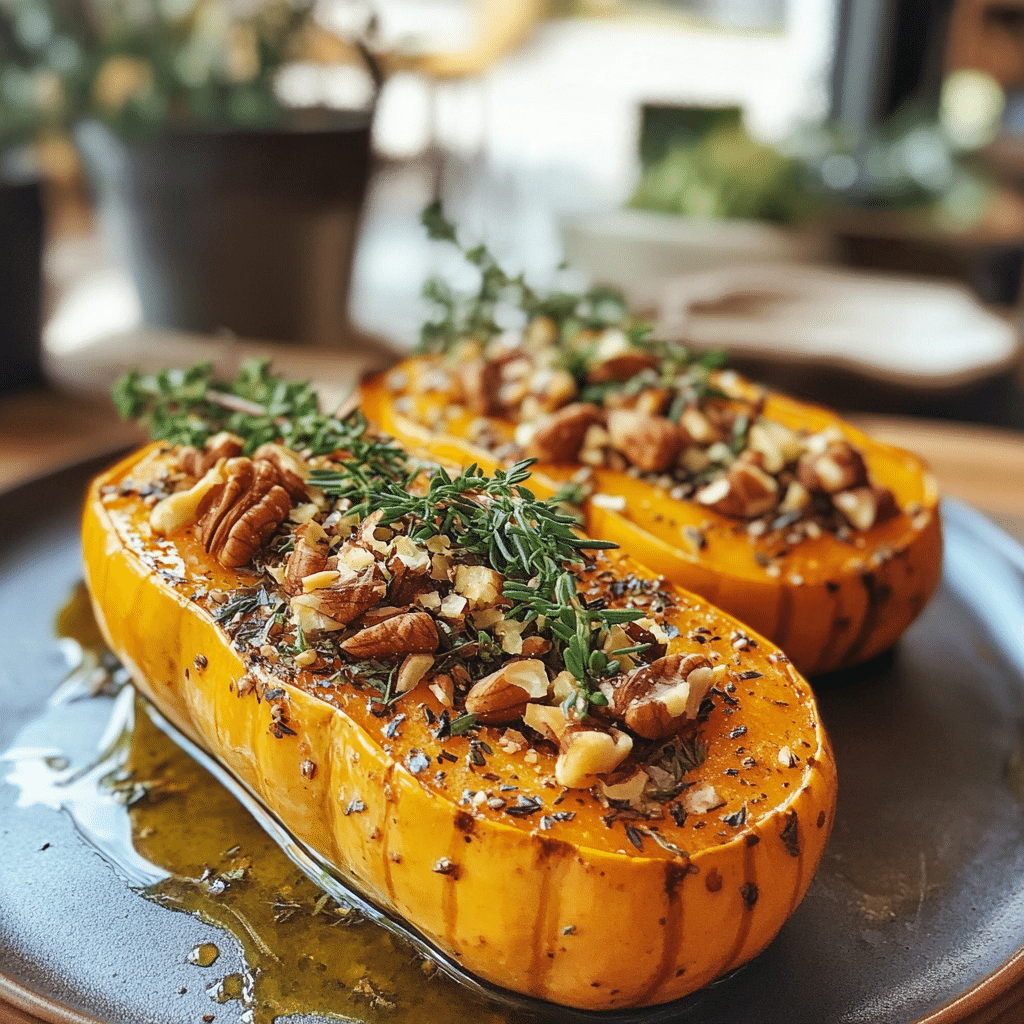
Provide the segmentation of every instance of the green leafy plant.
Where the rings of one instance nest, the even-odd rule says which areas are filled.
[[[182,0],[172,3],[155,0],[0,0],[0,146],[26,141],[48,131],[66,131],[82,118],[101,119],[125,137],[140,137],[170,125],[265,126],[284,119],[285,111],[275,94],[274,81],[279,69],[292,57],[311,24],[312,0],[271,0],[234,13],[217,0]]]

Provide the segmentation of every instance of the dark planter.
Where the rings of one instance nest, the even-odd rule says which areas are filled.
[[[97,122],[82,124],[75,133],[93,187],[100,229],[113,254],[137,282],[145,323],[206,333],[226,329],[244,338],[337,345],[345,331],[350,272],[370,164],[370,114],[355,113],[334,118],[328,128],[250,131],[173,131],[142,141],[126,142]]]
[[[0,394],[27,389],[43,383],[41,360],[41,333],[43,214],[40,183],[35,180],[11,181],[0,176]]]

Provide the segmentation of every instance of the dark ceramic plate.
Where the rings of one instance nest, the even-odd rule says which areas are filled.
[[[945,503],[946,567],[940,592],[894,652],[852,673],[816,680],[821,706],[838,758],[841,787],[835,830],[811,891],[774,943],[745,970],[658,1018],[707,1024],[736,1022],[947,1022],[967,1020],[992,1003],[1007,1007],[1012,1021],[1024,979],[1024,550],[979,515],[954,502]],[[180,951],[219,937],[214,928],[140,898],[126,879],[80,838],[72,817],[25,799],[17,786],[0,781],[0,996],[49,1019],[192,1024],[211,1008],[203,990],[179,995],[190,979]],[[52,631],[54,617],[79,575],[78,511],[85,484],[98,465],[86,465],[40,480],[0,497],[0,753],[39,715],[67,669]],[[243,966],[226,942],[225,971]],[[649,1011],[631,1015],[639,1023],[653,1019]]]

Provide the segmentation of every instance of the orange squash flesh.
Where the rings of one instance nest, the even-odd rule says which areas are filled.
[[[861,663],[891,647],[924,607],[940,580],[942,547],[937,485],[923,463],[912,454],[874,440],[825,409],[772,393],[762,414],[793,429],[816,432],[835,425],[864,456],[873,480],[892,491],[902,513],[844,542],[827,533],[800,541],[778,556],[785,545],[778,537],[752,538],[742,524],[693,501],[672,499],[664,489],[621,471],[599,468],[593,472],[596,492],[626,498],[623,510],[610,510],[588,500],[584,506],[586,532],[613,541],[643,565],[726,610],[781,647],[804,675],[813,675]],[[481,419],[467,412],[452,416],[451,396],[437,391],[419,393],[416,384],[437,365],[436,359],[407,359],[390,371],[365,380],[360,394],[365,415],[403,443],[464,465],[475,461],[490,473],[501,464],[489,450],[468,439]],[[580,465],[534,465],[531,488],[544,497],[552,494],[581,469]],[[490,417],[487,424],[501,438],[512,439],[515,424]],[[404,394],[389,386],[390,374],[413,383]],[[703,538],[698,548],[694,530]]]
[[[86,577],[100,628],[143,692],[174,724],[215,756],[273,809],[292,832],[347,874],[361,891],[401,915],[468,970],[502,987],[557,1003],[592,1009],[650,1005],[681,997],[753,957],[771,940],[808,889],[832,825],[837,790],[833,757],[808,685],[774,646],[694,595],[677,592],[664,620],[680,630],[668,651],[715,651],[730,670],[700,735],[708,747],[706,761],[692,776],[696,784],[713,783],[723,805],[706,813],[634,823],[641,848],[588,790],[552,789],[554,754],[545,748],[507,753],[498,743],[504,727],[483,727],[478,738],[487,743],[486,767],[470,763],[469,737],[433,738],[426,709],[439,716],[442,706],[425,686],[406,694],[396,707],[407,716],[395,731],[368,710],[367,693],[297,668],[286,682],[234,645],[215,619],[217,595],[258,582],[251,570],[224,568],[206,553],[191,527],[170,538],[155,538],[148,527],[149,507],[120,485],[153,477],[169,456],[152,444],[96,479],[84,505],[83,540]],[[464,799],[464,793],[499,789],[487,776],[509,782],[542,801],[542,810],[521,818]],[[618,552],[610,553],[615,572],[645,574]],[[753,640],[739,653],[729,635],[740,629]],[[418,751],[429,758],[429,769],[416,771]],[[703,646],[691,639],[696,629],[705,629]],[[655,842],[653,830],[679,852]]]

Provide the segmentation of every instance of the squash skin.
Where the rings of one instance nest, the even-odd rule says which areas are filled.
[[[732,614],[782,648],[803,675],[815,675],[857,665],[890,648],[925,607],[941,577],[942,543],[938,487],[922,461],[912,454],[874,440],[824,408],[772,393],[765,402],[764,415],[794,429],[820,430],[836,426],[863,454],[875,482],[891,488],[901,508],[918,506],[913,516],[904,513],[859,535],[851,545],[828,535],[799,542],[777,563],[781,572],[773,578],[755,558],[769,549],[746,534],[734,521],[692,501],[672,499],[662,488],[617,470],[594,469],[595,491],[626,497],[626,508],[613,511],[585,502],[585,529],[589,535],[614,541],[640,563]],[[361,389],[362,407],[370,420],[408,446],[425,450],[435,457],[466,465],[475,461],[490,473],[502,464],[491,452],[467,438],[477,416],[467,414],[450,419],[442,434],[425,427],[422,419],[450,403],[450,397],[405,395],[413,409],[401,410],[386,382],[391,372],[414,380],[438,363],[427,357],[405,360],[390,371],[366,378]],[[531,487],[541,496],[553,495],[581,466],[545,464],[533,466]],[[487,420],[500,436],[511,438],[515,424],[495,417]],[[705,545],[699,550],[685,537],[686,528],[700,529]]]
[[[599,823],[604,809],[584,791],[573,791],[564,806],[578,802],[576,819],[544,832],[535,821],[513,820],[459,805],[459,794],[475,777],[465,764],[452,765],[447,788],[411,771],[402,751],[431,748],[427,726],[411,713],[397,741],[385,743],[380,722],[365,712],[364,694],[333,707],[311,691],[307,672],[286,683],[243,656],[194,594],[199,573],[213,586],[230,589],[256,582],[253,572],[224,569],[205,554],[190,530],[167,542],[183,564],[163,575],[137,531],[149,509],[109,491],[161,450],[154,444],[97,478],[86,501],[82,527],[86,577],[101,630],[142,691],[176,726],[213,754],[265,801],[295,834],[349,875],[360,890],[396,911],[475,974],[504,987],[549,1001],[590,1009],[649,1005],[682,997],[763,950],[805,894],[829,834],[835,812],[836,780],[833,756],[808,686],[767,641],[746,630],[756,646],[748,663],[765,672],[734,718],[717,708],[709,726],[709,755],[701,775],[721,780],[738,744],[720,726],[749,721],[751,738],[761,717],[773,727],[763,750],[752,744],[769,809],[762,813],[751,805],[748,823],[720,838],[719,811],[706,816],[713,827],[685,834],[690,857],[679,858],[647,839],[642,853]],[[684,593],[676,619],[681,629],[707,621],[724,636],[739,624]],[[270,700],[258,700],[261,683],[285,690],[290,735],[272,733]],[[787,773],[769,757],[784,742],[800,753],[800,765]],[[495,751],[494,770],[527,768]],[[440,710],[430,694],[417,691],[411,698]],[[452,874],[435,870],[443,857],[457,867]],[[349,814],[350,802],[359,799],[366,809]],[[666,820],[661,832],[675,841]]]

